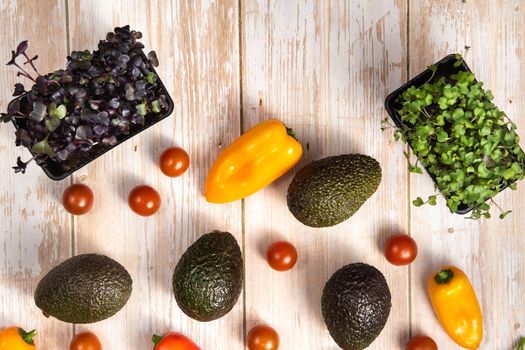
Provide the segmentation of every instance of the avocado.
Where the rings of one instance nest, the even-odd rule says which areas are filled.
[[[377,189],[381,181],[381,166],[374,158],[359,154],[348,154],[329,157],[315,161],[299,170],[289,185],[287,197],[287,203],[290,211],[299,221],[308,226],[315,227],[326,227],[336,225],[350,218]]]
[[[214,231],[204,235],[191,245],[183,255],[176,266],[173,277],[173,289],[176,301],[182,311],[191,318],[204,322],[211,321],[223,317],[234,307],[241,293],[243,281],[244,268],[241,250],[234,236],[227,232]]]
[[[62,321],[72,323],[91,323],[100,321],[112,316],[122,309],[127,302],[132,292],[132,280],[126,269],[116,261],[104,255],[92,254],[84,254],[69,258],[54,268],[42,278],[37,287],[34,295],[36,304],[46,316],[52,316]]]
[[[390,290],[383,274],[374,267],[363,263],[354,263],[341,268],[329,279],[324,288],[321,301],[322,313],[330,335],[343,350],[359,350],[367,348],[377,337],[385,326],[391,310],[391,295]]]

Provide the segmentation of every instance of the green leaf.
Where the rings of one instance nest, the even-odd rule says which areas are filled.
[[[481,136],[485,136],[490,135],[491,131],[491,129],[487,127],[483,127],[479,132],[479,133]]]
[[[436,195],[432,195],[428,197],[427,203],[430,205],[435,206],[437,203],[437,197]]]
[[[437,135],[437,141],[440,142],[447,142],[445,141],[449,140],[449,135],[444,131],[440,131]]]
[[[423,205],[424,203],[423,199],[421,197],[417,197],[416,199],[412,201],[412,204],[417,207],[419,207]]]
[[[525,337],[520,337],[518,340],[518,346],[517,350],[525,350]]]
[[[504,170],[503,170],[501,174],[502,177],[506,180],[508,180],[514,177],[516,173],[515,172],[512,168],[508,168]]]
[[[146,111],[146,105],[143,103],[136,105],[135,107],[138,115],[145,116],[147,112]]]
[[[502,212],[499,216],[500,219],[504,219],[506,216],[512,212],[512,210],[510,210]]]
[[[67,114],[67,109],[65,105],[63,104],[62,104],[57,107],[55,103],[51,103],[48,107],[48,113],[51,117],[55,117],[59,119],[63,119]]]
[[[60,125],[61,124],[61,120],[58,117],[54,116],[49,117],[51,118],[46,119],[45,124],[47,128],[50,132],[52,132],[57,129]]]
[[[147,75],[147,77],[146,78],[149,83],[153,85],[156,83],[158,77],[157,76],[155,73],[150,71]]]
[[[477,170],[477,174],[482,178],[488,178],[491,174],[491,173],[487,167],[486,163],[485,162],[481,162],[483,163],[480,163]]]
[[[155,113],[160,113],[161,111],[161,106],[159,101],[158,100],[154,100],[151,105],[152,105],[152,112]]]
[[[46,154],[52,158],[55,154],[51,146],[49,145],[48,141],[49,133],[43,140],[35,144],[32,148],[32,152],[39,154]]]
[[[409,172],[413,173],[422,174],[423,172],[421,168],[419,166],[415,165],[409,165]]]

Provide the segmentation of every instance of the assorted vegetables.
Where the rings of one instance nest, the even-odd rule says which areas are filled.
[[[0,330],[0,350],[35,350],[36,348],[34,337],[37,335],[35,330],[28,332],[19,327],[9,327],[4,329]]]
[[[90,332],[83,332],[75,335],[71,342],[69,350],[102,350],[102,346],[100,341],[96,335]]]
[[[31,159],[43,165],[50,161],[68,162],[96,147],[110,147],[139,126],[145,125],[149,114],[159,113],[168,109],[166,98],[162,93],[153,69],[159,62],[153,52],[146,57],[142,54],[141,33],[124,26],[107,35],[95,52],[81,51],[71,52],[66,68],[43,76],[34,65],[37,56],[29,57],[27,41],[20,43],[8,64],[17,67],[20,75],[35,82],[29,92],[20,84],[16,84],[14,96],[21,96],[1,118],[3,122],[13,121],[17,125],[16,144],[28,147],[35,156],[25,163],[19,157],[14,171],[23,173]],[[412,86],[402,93],[398,101],[402,107],[396,112],[402,124],[397,126],[395,137],[410,145],[418,160],[410,166],[410,172],[423,173],[419,163],[431,173],[451,212],[467,207],[473,208],[471,219],[490,218],[490,199],[505,187],[516,188],[516,182],[525,176],[525,154],[520,147],[515,125],[493,103],[493,96],[468,70],[449,75],[437,74],[437,67],[433,66],[431,79],[420,87]],[[257,125],[238,138],[221,153],[209,171],[205,186],[205,198],[211,203],[225,203],[244,198],[259,191],[292,169],[301,160],[302,148],[292,130],[277,120],[268,120]],[[298,173],[288,194],[288,205],[301,222],[314,227],[328,227],[348,219],[375,191],[381,180],[381,167],[372,157],[358,155],[344,155],[314,162]],[[192,246],[178,264],[174,276],[174,291],[179,306],[191,317],[203,321],[213,320],[229,312],[239,297],[244,265],[238,244],[228,247],[217,241],[210,245],[201,238],[199,250]],[[459,345],[468,349],[478,349],[483,337],[483,323],[481,309],[473,288],[464,272],[450,265],[432,275],[428,283],[428,293],[437,318],[448,335]],[[385,258],[393,265],[409,265],[417,258],[418,246],[409,235],[399,234],[388,237],[384,249]],[[153,187],[142,185],[131,189],[128,198],[129,208],[139,216],[155,215],[161,205],[161,196]],[[65,210],[74,215],[85,215],[93,206],[94,194],[88,186],[75,183],[64,190],[62,201]],[[296,265],[299,256],[296,249],[290,242],[278,241],[268,247],[266,258],[271,268],[277,271],[288,271]],[[183,148],[173,147],[165,150],[159,158],[159,168],[167,177],[179,177],[188,170],[191,159]],[[35,350],[35,333],[12,327],[0,330],[0,350]],[[249,330],[247,344],[249,350],[278,350],[280,341],[278,333],[269,326],[259,325]],[[363,301],[363,285],[386,285],[384,294],[390,301],[390,291],[382,274],[377,269],[377,275],[370,273],[349,273],[345,278],[352,282],[352,293],[343,293],[338,289],[331,294],[343,297],[355,293]],[[180,333],[171,332],[164,336],[153,336],[154,350],[201,350],[196,344]],[[70,350],[102,350],[102,345],[95,334],[87,332],[76,335],[71,341]],[[226,258],[198,282],[195,266],[221,255],[237,259],[227,267]],[[234,298],[224,306],[214,299],[218,289],[229,283],[225,271],[234,272]],[[428,336],[415,336],[407,343],[406,350],[438,350],[436,342]],[[437,194],[432,194],[426,201],[419,197],[412,202],[416,206],[436,204]],[[221,310],[216,311],[208,305],[198,311],[198,303],[207,298]],[[325,321],[340,314],[323,306]],[[17,61],[24,58],[37,76],[31,74]],[[357,200],[357,204],[339,203],[344,195]],[[369,344],[381,332],[382,326],[372,336],[360,342]],[[378,317],[385,325],[391,304],[385,303],[388,312]],[[321,209],[317,188],[322,189],[325,206]],[[221,284],[205,292],[210,279]],[[346,332],[336,338],[353,344]],[[363,312],[369,312],[377,303],[376,297],[373,301]],[[525,338],[520,338],[517,350],[525,348]],[[372,332],[355,326],[366,338]],[[501,210],[500,218],[504,218],[510,211]],[[336,210],[323,212],[332,204]],[[226,234],[214,230],[213,235]],[[189,255],[198,257],[189,262]],[[463,59],[458,56],[458,68]],[[345,188],[349,182],[354,188]],[[230,233],[227,239],[236,239]],[[332,288],[340,288],[340,282]]]
[[[432,275],[428,283],[428,291],[433,308],[438,319],[443,328],[450,337],[459,345],[467,349],[478,349],[483,337],[483,323],[481,309],[474,290],[468,278],[465,273],[456,267],[450,266],[444,268]]]
[[[290,170],[300,159],[302,155],[302,146],[295,138],[292,129],[286,127],[280,120],[268,120],[257,125],[249,130],[230,145],[219,155],[208,174],[205,186],[205,196],[208,201],[214,203],[225,203],[244,198],[262,189]]]

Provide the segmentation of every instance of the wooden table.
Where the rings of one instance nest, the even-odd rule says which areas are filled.
[[[327,278],[341,266],[362,260],[379,268],[386,276],[392,291],[393,307],[387,326],[370,349],[402,349],[410,336],[422,333],[432,336],[442,349],[458,349],[441,329],[432,312],[425,289],[428,273],[446,263],[458,265],[468,273],[477,291],[485,317],[485,337],[482,349],[513,349],[525,321],[525,242],[523,238],[525,193],[524,183],[516,192],[506,191],[495,198],[497,203],[515,211],[503,221],[496,218],[474,222],[449,213],[442,200],[436,207],[414,208],[409,201],[434,190],[429,176],[408,174],[401,144],[392,142],[392,131],[380,131],[380,121],[386,114],[382,103],[386,95],[426,67],[449,53],[463,52],[465,44],[472,47],[466,59],[478,77],[493,89],[497,104],[515,121],[521,134],[525,136],[525,100],[525,0],[402,0],[294,1],[219,0],[211,1],[70,0],[0,1],[2,29],[0,33],[2,63],[9,60],[10,52],[20,40],[29,39],[31,53],[39,55],[38,65],[42,72],[64,67],[66,54],[75,49],[92,49],[114,26],[127,24],[143,32],[146,48],[156,50],[161,64],[157,70],[173,97],[176,109],[171,117],[120,146],[62,182],[50,181],[34,164],[24,176],[12,171],[17,155],[28,156],[28,151],[14,147],[13,126],[4,124],[0,129],[0,327],[15,324],[39,330],[40,349],[66,349],[73,334],[90,329],[100,336],[106,350],[151,349],[150,335],[175,330],[185,333],[207,350],[244,349],[245,335],[254,324],[268,323],[279,331],[282,349],[337,349],[322,321],[319,298]],[[208,204],[202,195],[206,174],[217,154],[242,132],[267,118],[279,118],[295,130],[305,149],[301,165],[328,155],[357,152],[373,155],[383,166],[383,180],[378,191],[351,220],[332,228],[310,229],[297,222],[286,208],[285,194],[293,172],[248,199],[225,205]],[[91,325],[74,326],[43,317],[33,302],[33,291],[40,278],[55,265],[72,255],[94,251],[111,256],[127,267],[134,280],[134,293],[125,308],[113,318]],[[188,245],[213,228],[233,232],[244,249],[246,278],[243,295],[231,313],[216,322],[200,323],[189,319],[178,309],[171,290],[172,270]],[[381,247],[388,235],[409,232],[419,244],[419,258],[409,267],[394,267],[385,260]],[[140,218],[127,208],[126,195],[133,186],[144,183],[154,185],[163,195],[163,206],[157,216]],[[96,196],[95,208],[87,215],[75,218],[64,211],[59,200],[64,187],[76,182],[90,185]],[[263,256],[268,244],[279,239],[287,239],[297,246],[301,260],[291,272],[279,273],[270,269]],[[162,150],[176,144],[191,153],[191,170],[179,179],[168,179],[159,171],[156,160]],[[14,69],[0,64],[1,110],[5,110],[17,78]]]

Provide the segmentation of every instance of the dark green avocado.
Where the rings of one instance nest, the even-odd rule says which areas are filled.
[[[359,154],[348,154],[325,158],[311,163],[298,171],[289,186],[287,198],[287,203],[290,211],[299,221],[308,226],[315,227],[326,227],[336,225],[350,218],[377,189],[381,181],[381,166],[374,158]]]
[[[242,289],[244,268],[241,250],[234,236],[227,232],[214,231],[204,235],[191,245],[183,255],[175,268],[173,279],[173,289],[176,301],[182,311],[190,317],[196,320],[206,322],[220,318],[227,314],[235,305],[240,295]]]
[[[388,319],[391,308],[391,293],[383,274],[374,267],[363,263],[355,263],[343,267],[334,274],[325,285],[321,301],[322,313],[330,334],[341,349],[348,350],[359,350],[367,348],[377,337],[383,329]]]
[[[55,267],[41,279],[34,294],[36,304],[46,316],[51,316],[63,321],[71,323],[91,323],[100,321],[111,317],[124,307],[132,293],[132,280],[126,269],[116,261],[104,255],[90,254],[85,254],[72,257]]]

